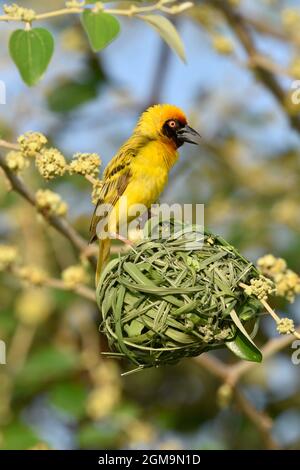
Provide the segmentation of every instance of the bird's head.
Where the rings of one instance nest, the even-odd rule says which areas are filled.
[[[136,128],[136,133],[152,140],[161,140],[171,144],[177,148],[181,146],[186,142],[193,144],[200,144],[200,134],[187,124],[187,120],[185,115],[181,109],[173,105],[165,104],[158,104],[149,108],[141,115]]]

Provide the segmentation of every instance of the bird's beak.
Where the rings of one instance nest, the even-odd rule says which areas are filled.
[[[201,141],[201,137],[199,133],[191,127],[187,125],[185,125],[185,126],[177,131],[177,137],[179,141],[183,143],[185,142],[193,144],[199,145]]]

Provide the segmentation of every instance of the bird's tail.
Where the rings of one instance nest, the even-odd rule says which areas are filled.
[[[99,251],[97,263],[96,276],[96,287],[98,286],[100,275],[107,263],[109,259],[111,242],[110,238],[104,238],[106,239],[99,240]]]

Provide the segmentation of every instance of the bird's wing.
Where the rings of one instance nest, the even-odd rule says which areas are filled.
[[[131,177],[130,164],[132,160],[135,156],[135,152],[125,148],[119,154],[114,157],[105,170],[103,177],[103,185],[102,185],[98,201],[91,221],[90,230],[90,242],[94,241],[97,238],[96,231],[97,226],[102,217],[97,214],[97,210],[100,205],[107,204],[114,206],[122,195],[127,187]]]

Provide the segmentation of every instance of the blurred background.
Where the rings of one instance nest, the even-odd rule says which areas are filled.
[[[0,105],[0,136],[13,143],[20,134],[30,130],[45,133],[51,145],[60,149],[67,159],[77,152],[99,152],[104,167],[131,132],[140,112],[152,103],[167,102],[181,106],[203,138],[202,147],[184,146],[161,201],[205,204],[205,223],[211,230],[223,236],[252,261],[267,253],[284,258],[293,270],[300,273],[300,211],[300,107],[291,102],[292,81],[300,79],[300,9],[298,0],[232,0],[227,2],[195,1],[193,8],[173,19],[186,47],[187,64],[183,64],[147,25],[135,19],[121,19],[122,30],[119,38],[100,54],[92,53],[77,17],[66,16],[44,23],[56,38],[54,57],[44,78],[38,85],[29,89],[22,81],[9,56],[6,44],[14,26],[0,23],[1,50],[0,79],[6,83],[7,105]],[[240,396],[231,396],[219,376],[195,360],[187,359],[175,366],[148,370],[124,377],[119,375],[130,368],[129,363],[103,359],[100,355],[99,315],[95,303],[69,290],[23,283],[5,270],[0,276],[0,337],[7,345],[8,364],[0,366],[0,449],[52,448],[57,449],[148,449],[225,449],[300,448],[300,368],[291,362],[291,345],[280,350],[242,376],[239,385]],[[36,265],[54,279],[60,279],[62,271],[79,264],[79,256],[68,241],[43,221],[26,201],[9,189],[5,176],[0,171],[0,242],[16,246],[23,265]],[[58,193],[68,206],[68,220],[86,239],[92,212],[91,185],[83,177],[65,176],[46,183],[32,167],[23,176],[32,189],[47,188]],[[261,322],[256,344],[260,347],[278,336],[275,323],[267,316]],[[275,304],[276,310],[300,323],[300,303],[296,300],[291,304],[283,302]],[[47,6],[33,0],[18,3],[40,11],[64,7],[64,1],[54,0]],[[228,351],[217,352],[218,360],[230,367],[238,361]],[[93,270],[85,265],[89,286],[93,288]],[[251,417],[251,410],[259,415],[259,424]],[[241,12],[237,19],[233,11]]]

